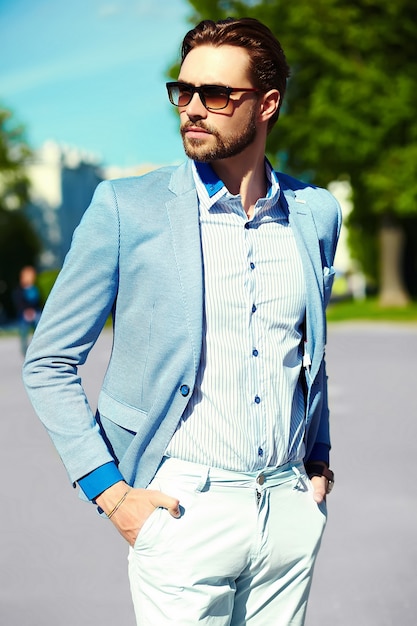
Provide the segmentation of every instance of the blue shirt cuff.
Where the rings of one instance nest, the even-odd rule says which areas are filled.
[[[114,462],[110,462],[103,465],[77,481],[81,489],[89,500],[93,500],[105,490],[118,482],[125,479]]]

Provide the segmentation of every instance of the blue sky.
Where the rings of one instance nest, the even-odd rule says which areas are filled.
[[[184,156],[178,130],[178,121],[167,98],[165,87],[167,68],[177,59],[182,38],[191,25],[187,20],[192,10],[186,0],[21,0],[0,0],[0,103],[14,111],[18,121],[25,124],[30,145],[35,149],[49,139],[99,155],[105,165],[128,166],[145,163],[165,164],[180,161]]]

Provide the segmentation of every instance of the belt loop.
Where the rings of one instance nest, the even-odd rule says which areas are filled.
[[[304,480],[301,473],[298,468],[294,465],[291,468],[294,473],[297,479],[293,489],[295,490],[299,488],[300,486],[304,492],[307,488]]]
[[[200,492],[205,491],[208,487],[209,475],[210,469],[208,466],[204,466],[204,471],[201,472],[201,476],[196,488],[196,492]]]

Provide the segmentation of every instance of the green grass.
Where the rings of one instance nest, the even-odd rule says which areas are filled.
[[[362,301],[347,300],[331,303],[327,310],[327,318],[329,322],[335,322],[355,320],[360,321],[366,320],[373,321],[402,322],[417,323],[417,301],[405,307],[399,308],[384,308],[379,305],[377,299],[369,298]]]

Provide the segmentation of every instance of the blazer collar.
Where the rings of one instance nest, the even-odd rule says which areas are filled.
[[[190,191],[195,189],[194,181],[192,171],[192,162],[189,158],[173,170],[171,178],[169,184],[169,190],[173,192],[175,195],[179,196]]]

